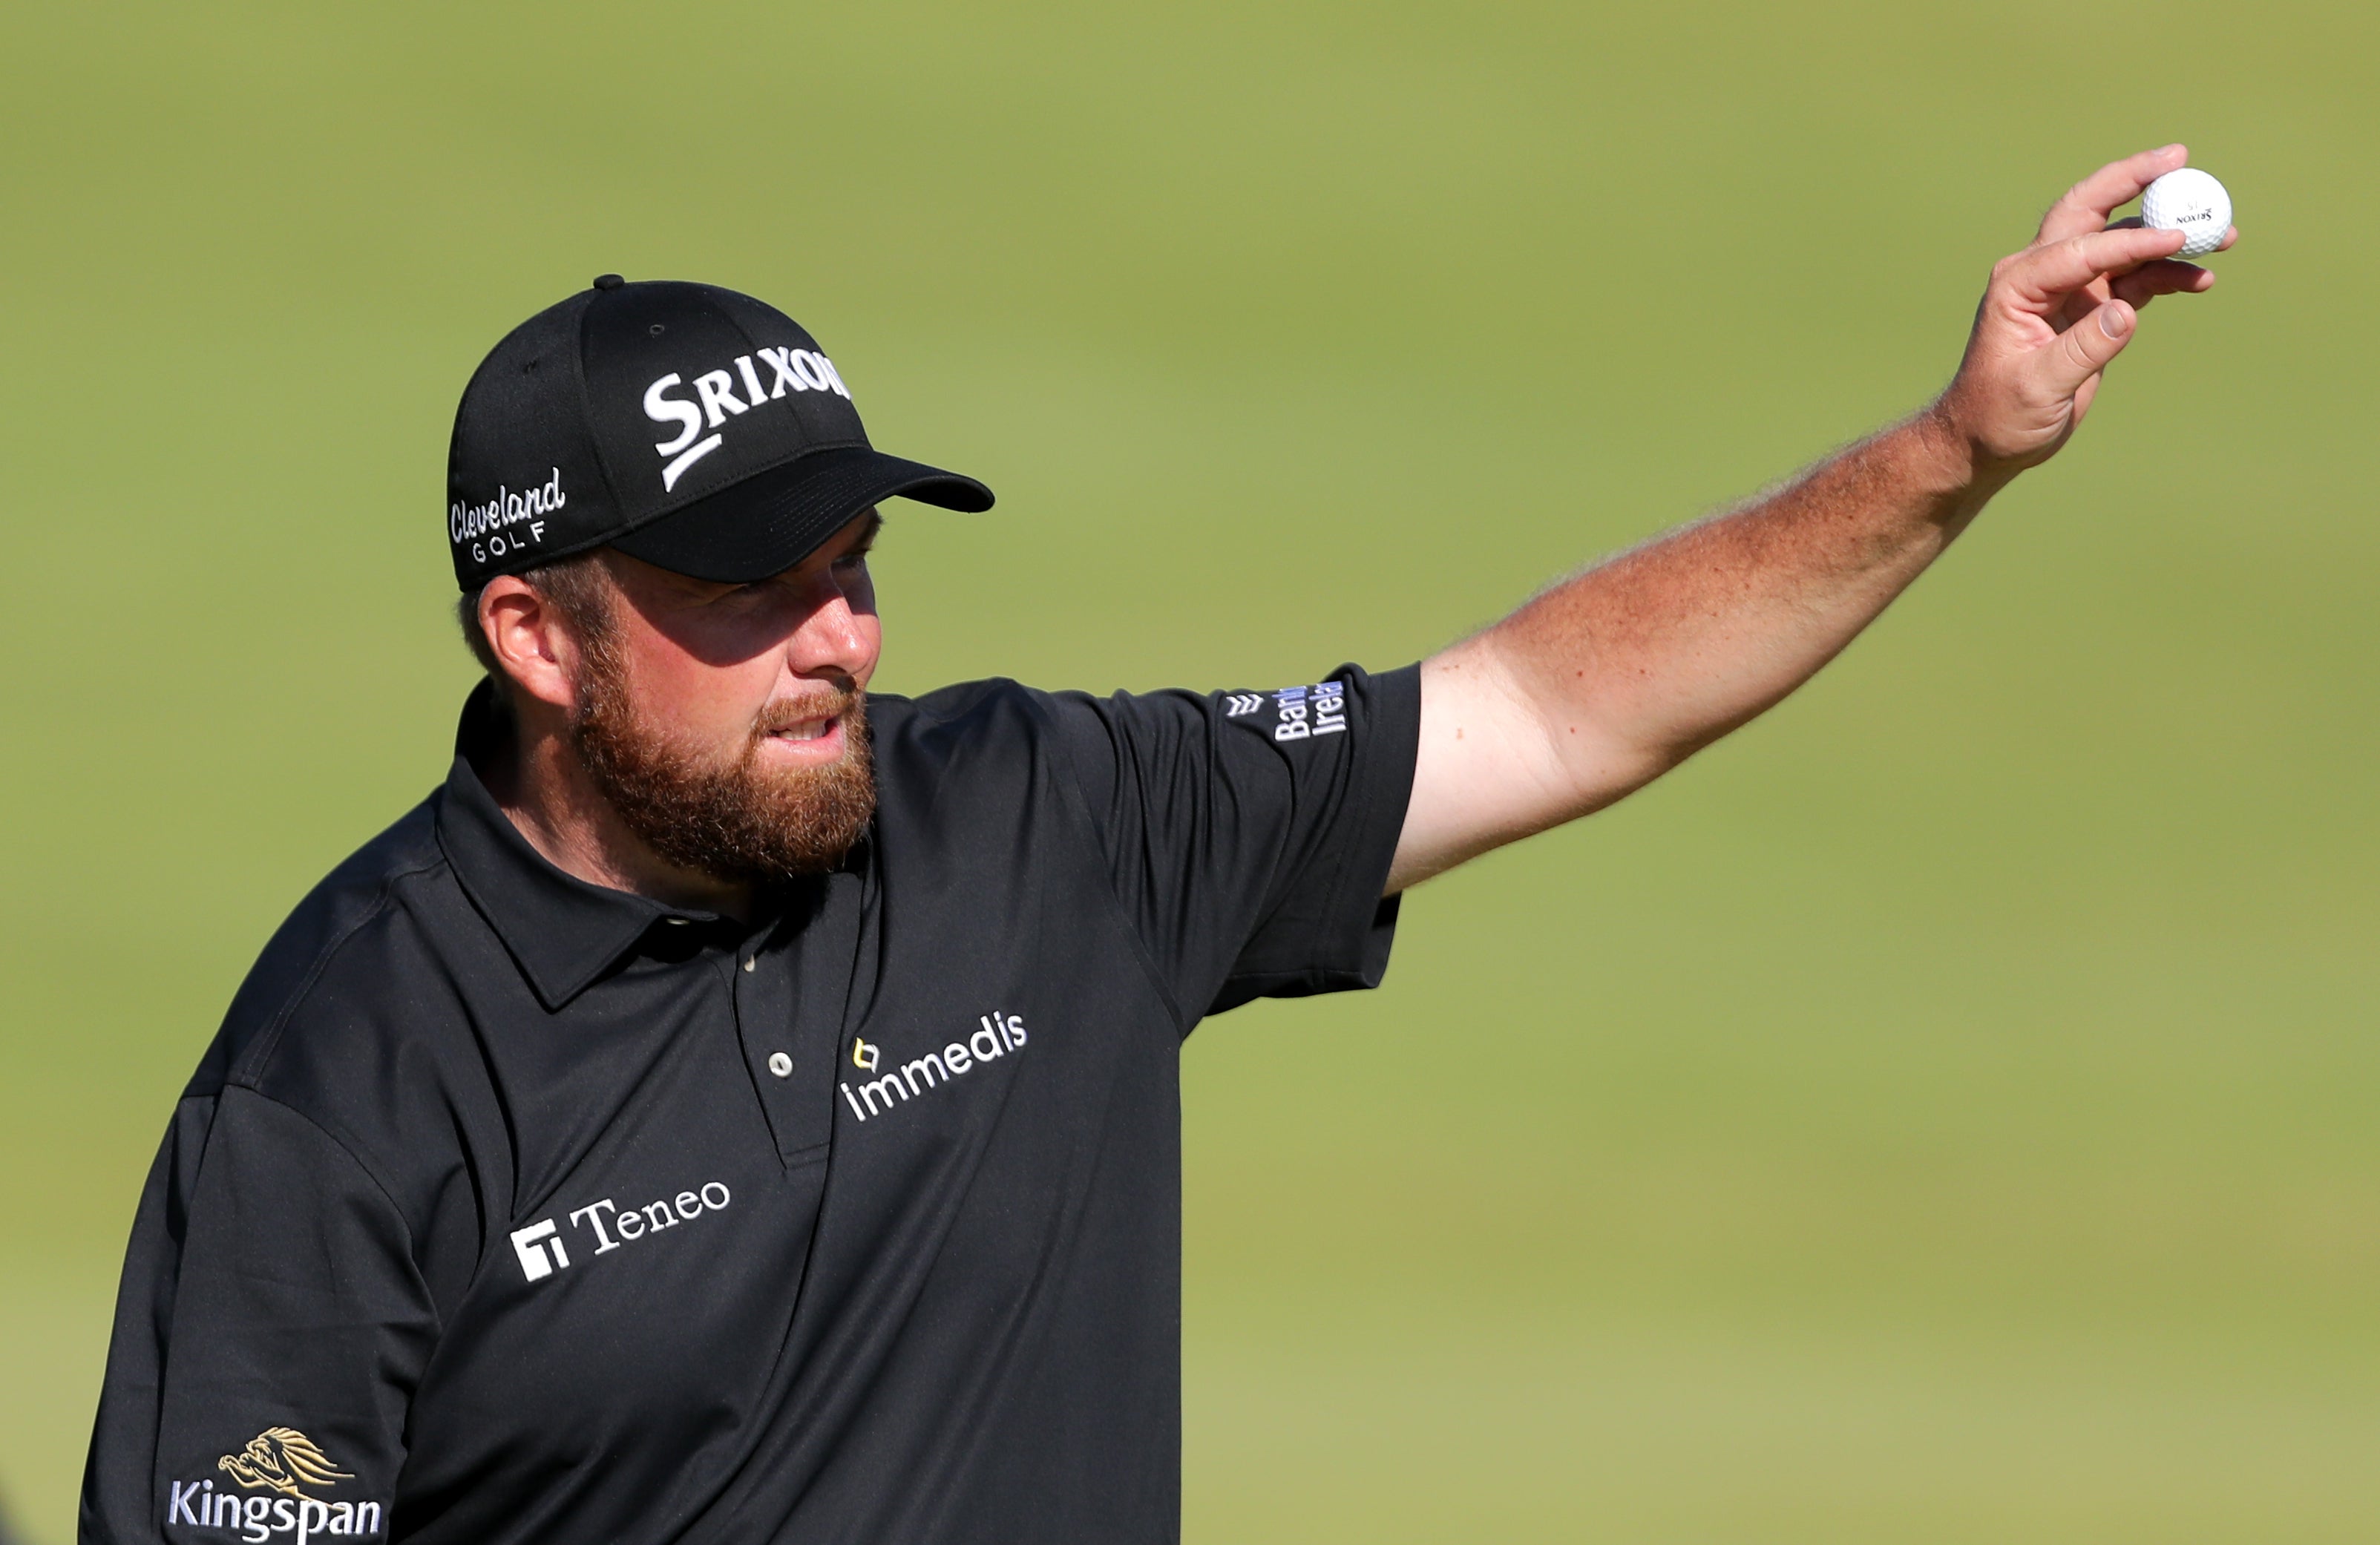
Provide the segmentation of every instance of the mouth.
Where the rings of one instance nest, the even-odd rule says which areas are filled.
[[[773,725],[760,738],[769,754],[781,761],[797,766],[816,766],[833,762],[844,753],[844,712],[813,713]]]

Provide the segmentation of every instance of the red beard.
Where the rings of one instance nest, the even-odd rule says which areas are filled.
[[[876,803],[864,696],[844,689],[829,704],[813,698],[772,703],[757,721],[739,754],[728,759],[701,754],[648,722],[634,707],[620,663],[605,639],[588,649],[571,736],[593,780],[634,833],[664,860],[722,881],[759,883],[833,870],[867,830]],[[762,760],[763,742],[774,733],[820,717],[822,708],[843,714],[845,752],[834,764],[807,769],[769,768]]]

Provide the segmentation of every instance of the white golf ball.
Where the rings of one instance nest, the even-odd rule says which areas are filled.
[[[2141,208],[2143,221],[2149,228],[2185,231],[2188,238],[2177,256],[2188,258],[2215,251],[2232,223],[2232,202],[2221,182],[2204,171],[2185,167],[2155,178],[2143,192]]]

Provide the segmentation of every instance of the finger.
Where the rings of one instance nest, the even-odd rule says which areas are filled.
[[[2181,293],[2201,293],[2212,287],[2216,278],[2214,272],[2190,263],[2168,260],[2151,262],[2111,282],[2112,296],[2125,300],[2138,310],[2158,295]]]
[[[2144,220],[2139,214],[2109,222],[2106,229],[2132,229],[2146,228]],[[2214,250],[2219,251],[2227,249],[2237,241],[2239,235],[2238,228],[2235,225],[2227,227],[2226,233]]]
[[[2036,367],[2046,378],[2046,385],[2058,397],[2071,397],[2115,358],[2136,332],[2136,316],[2129,303],[2115,298],[2101,306],[2094,314],[2063,332],[2055,343],[2040,351]]]
[[[2046,313],[2066,294],[2101,277],[2130,272],[2144,263],[2172,257],[2188,239],[2182,231],[2139,229],[2101,230],[2030,249],[2004,262],[1996,278],[2033,309]]]
[[[2139,196],[2155,178],[2187,164],[2187,148],[2178,142],[2108,164],[2078,182],[2053,204],[2042,221],[2037,242],[2048,243],[2102,228],[2113,210]]]

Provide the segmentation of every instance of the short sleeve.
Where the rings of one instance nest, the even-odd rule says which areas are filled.
[[[410,1255],[407,1229],[396,1207],[347,1150],[298,1113],[244,1088],[183,1100],[153,1169],[134,1226],[83,1493],[80,1539],[108,1542],[279,1538],[386,1532],[409,1397],[436,1337],[436,1313]]]
[[[1318,684],[1257,692],[1053,695],[1062,744],[1096,827],[1117,895],[1184,1011],[1218,1013],[1260,996],[1284,997],[1376,986],[1386,969],[1398,901],[1381,898],[1410,795],[1419,730],[1419,667],[1371,675],[1347,665]]]

